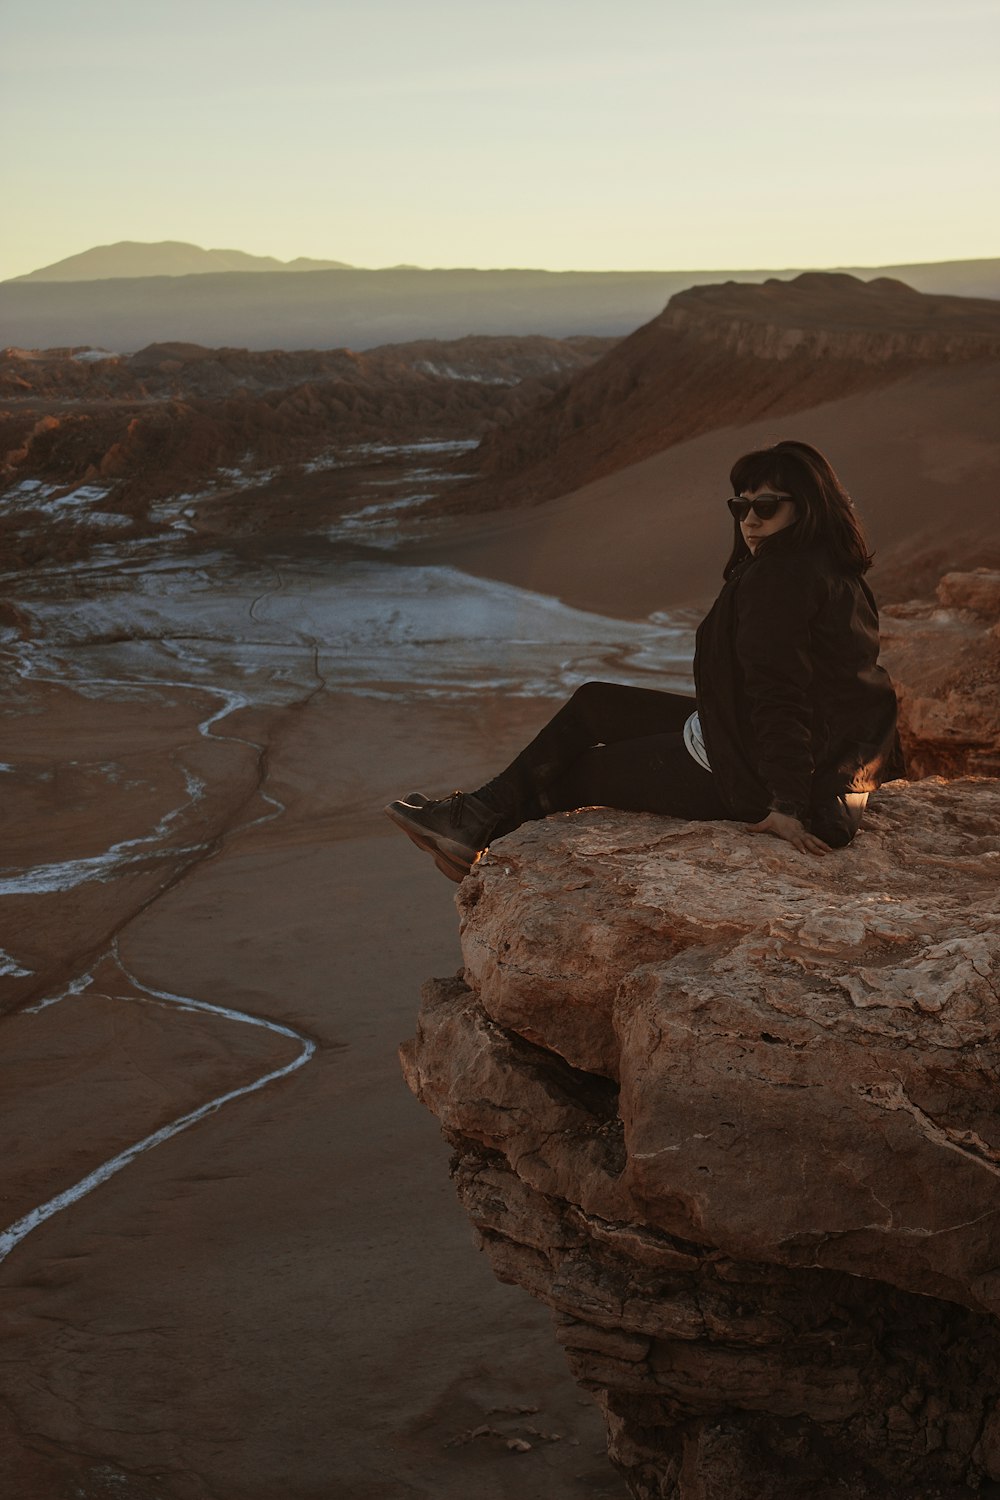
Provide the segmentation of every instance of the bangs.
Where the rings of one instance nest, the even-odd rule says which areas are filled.
[[[872,553],[850,498],[825,457],[808,443],[788,439],[769,447],[752,451],[737,459],[730,472],[731,491],[736,495],[768,489],[791,496],[797,505],[797,516],[786,532],[794,535],[794,544],[803,547],[818,546],[826,549],[840,567],[858,574],[865,572],[872,562]],[[726,579],[749,554],[738,523],[734,522],[734,547],[723,573]]]
[[[790,466],[783,461],[783,455],[775,453],[773,449],[764,449],[745,455],[736,462],[731,471],[730,480],[734,494],[739,495],[744,492],[758,490],[766,486],[773,489],[794,494],[796,488],[787,471]]]

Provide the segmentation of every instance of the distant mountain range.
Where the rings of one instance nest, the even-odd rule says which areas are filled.
[[[789,280],[802,273],[797,269],[621,272],[554,272],[532,269],[427,269],[405,266],[374,270],[301,259],[286,263],[170,242],[163,244],[100,247],[0,285],[0,345],[34,348],[95,347],[128,354],[155,342],[192,342],[210,346],[292,350],[348,347],[360,350],[419,339],[454,339],[469,335],[621,336],[654,318],[674,294],[693,286],[732,281],[755,283]],[[1000,298],[1000,258],[873,268],[840,268],[865,280],[888,275],[926,294]],[[215,256],[230,260],[225,269]]]
[[[178,241],[148,242],[124,241],[95,247],[13,279],[17,281],[72,282],[109,279],[188,275],[229,272],[294,272],[350,268],[346,262],[300,257],[286,263],[269,256],[257,256],[233,249],[204,249],[196,245]]]

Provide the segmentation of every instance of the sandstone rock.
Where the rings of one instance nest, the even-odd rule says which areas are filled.
[[[639,1500],[791,1500],[802,1495],[895,1500],[990,1493],[998,1472],[995,1403],[1000,1367],[1000,1130],[997,1113],[1000,1054],[1000,783],[975,779],[892,784],[875,797],[853,848],[819,860],[729,826],[592,810],[547,819],[498,842],[459,889],[465,976],[428,985],[416,1040],[402,1047],[405,1076],[455,1145],[454,1179],[497,1273],[550,1304],[574,1374],[605,1408],[613,1455]]]
[[[1000,571],[981,569],[974,572],[946,574],[937,587],[937,602],[920,600],[886,607],[882,612],[883,661],[895,683],[900,707],[900,731],[910,776],[1000,775]]]
[[[983,617],[995,626],[1000,624],[1000,571],[987,568],[979,568],[971,572],[952,572],[943,577],[937,589],[938,600],[945,607],[965,610]]]

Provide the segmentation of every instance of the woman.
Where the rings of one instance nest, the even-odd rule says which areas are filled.
[[[722,591],[697,633],[694,671],[696,698],[600,682],[584,684],[505,771],[479,789],[433,801],[415,793],[386,807],[387,815],[452,879],[461,880],[490,840],[551,812],[594,805],[665,814],[686,819],[743,821],[750,832],[772,834],[817,857],[849,844],[857,831],[869,792],[904,772],[896,728],[896,699],[889,677],[878,664],[878,614],[863,575],[873,559],[851,501],[823,454],[805,443],[785,441],[739,458],[731,472],[734,542]]]

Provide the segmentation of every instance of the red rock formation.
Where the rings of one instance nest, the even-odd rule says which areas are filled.
[[[465,977],[428,985],[416,1039],[402,1048],[405,1075],[455,1147],[455,1183],[497,1273],[550,1304],[574,1374],[606,1410],[611,1452],[638,1500],[908,1500],[993,1494],[1000,1472],[997,1080],[1000,1032],[996,998],[1000,783],[896,783],[880,792],[853,848],[819,861],[730,826],[590,810],[528,825],[494,846],[459,890]]]
[[[9,348],[0,352],[0,399],[73,396],[78,399],[217,396],[244,390],[275,390],[323,380],[374,380],[408,371],[428,373],[427,364],[450,368],[456,377],[485,383],[514,384],[526,378],[559,375],[584,366],[611,348],[617,340],[586,337],[563,340],[534,336],[512,337],[470,337],[452,341],[423,340],[407,344],[388,344],[359,354],[347,349],[290,351],[211,348],[189,343],[155,343],[130,356],[83,349],[26,350]]]
[[[154,345],[132,356],[86,361],[79,350],[5,351],[0,358],[0,465],[6,484],[34,477],[69,486],[101,477],[121,482],[116,501],[157,498],[205,482],[219,466],[241,462],[249,452],[258,468],[308,459],[336,444],[395,442],[426,436],[475,437],[496,421],[506,421],[548,395],[569,373],[591,362],[615,341],[586,338],[567,340],[504,337],[420,342],[357,353],[347,350],[263,353],[180,344]]]
[[[675,295],[662,313],[568,383],[547,402],[486,436],[478,456],[483,482],[454,496],[463,508],[530,503],[563,494],[678,443],[717,428],[806,410],[821,403],[888,384],[917,368],[991,358],[1000,352],[1000,304],[992,300],[929,296],[889,279],[862,282],[844,274],[807,273],[790,282],[770,281],[760,285],[730,283],[693,288]]]

